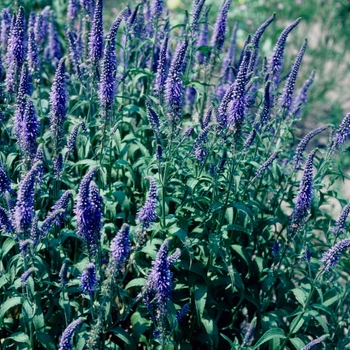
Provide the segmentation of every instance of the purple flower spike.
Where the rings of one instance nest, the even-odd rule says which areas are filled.
[[[83,10],[88,14],[91,20],[93,19],[94,13],[95,3],[94,5],[94,0],[80,0],[80,5]]]
[[[78,124],[74,126],[67,140],[67,146],[66,144],[67,152],[69,153],[73,153],[74,151],[75,146],[77,137],[78,136],[78,132],[80,127],[80,124]]]
[[[150,227],[150,223],[156,220],[157,218],[156,210],[157,200],[157,185],[155,181],[152,177],[148,177],[148,178],[150,182],[150,186],[145,204],[144,205],[139,211],[137,217],[137,218],[145,229],[147,229]]]
[[[38,165],[35,165],[26,175],[22,180],[18,191],[17,200],[14,210],[14,217],[15,227],[18,233],[25,231],[29,228],[32,222],[34,215],[34,198],[35,186],[37,175],[37,171]]]
[[[198,24],[203,6],[205,2],[205,0],[193,0],[192,13],[191,21],[190,23],[190,27],[194,35],[197,33],[198,28]]]
[[[69,260],[68,258],[64,260],[61,268],[59,274],[59,280],[62,285],[65,286],[67,285],[68,279],[67,277],[69,265],[71,264],[70,258]]]
[[[56,71],[53,84],[51,89],[50,96],[50,128],[51,134],[54,144],[54,152],[57,153],[59,149],[62,132],[62,128],[66,117],[67,105],[67,94],[65,76],[65,60],[63,57],[60,61]]]
[[[332,267],[336,266],[337,263],[340,259],[342,253],[350,247],[350,238],[345,238],[347,239],[342,240],[337,243],[331,248],[326,252],[323,255],[323,256],[321,260],[324,264],[324,268],[326,272],[329,272]]]
[[[252,341],[252,340],[254,336],[257,320],[257,319],[258,318],[254,317],[245,335],[242,346],[244,346]]]
[[[269,82],[265,85],[264,92],[264,100],[263,107],[260,114],[260,122],[262,127],[266,125],[267,125],[270,120],[271,115],[270,110],[271,112],[271,106],[270,87],[270,82]]]
[[[197,47],[209,46],[208,45],[209,38],[208,21],[208,15],[210,8],[211,7],[206,7],[203,13],[203,23],[201,26],[201,28],[197,42]],[[198,51],[197,50],[196,55],[196,56],[198,63],[203,64],[205,61],[205,56],[202,52]]]
[[[181,116],[183,104],[183,82],[181,76],[183,73],[183,66],[186,55],[188,45],[188,41],[186,38],[185,41],[181,44],[174,57],[172,61],[167,80],[166,81],[166,90],[165,94],[166,104],[170,107],[171,119],[176,119]]]
[[[306,103],[309,90],[311,86],[314,81],[315,75],[315,71],[312,71],[312,72],[308,80],[305,81],[305,82],[298,93],[298,94],[293,104],[291,114],[295,116],[295,118],[300,118],[301,113],[302,109],[302,105]]]
[[[311,207],[312,201],[312,192],[313,170],[313,162],[315,154],[318,150],[316,149],[310,153],[307,160],[302,178],[300,184],[298,193],[294,209],[290,219],[291,222],[288,228],[288,233],[291,238],[297,233],[299,229],[303,227],[308,217],[308,214]]]
[[[73,194],[72,191],[68,190],[64,192],[64,193],[61,197],[51,209],[53,211],[61,210],[66,211]]]
[[[38,146],[37,142],[37,138],[39,130],[40,123],[37,117],[34,107],[33,101],[29,97],[26,103],[21,130],[19,141],[20,146],[26,158],[31,159],[35,158]]]
[[[277,41],[276,46],[275,44],[274,50],[269,63],[269,68],[271,75],[273,81],[275,86],[278,86],[280,82],[280,75],[282,70],[284,54],[286,43],[287,38],[289,34],[299,23],[301,19],[297,19],[284,29]]]
[[[156,96],[161,99],[163,96],[164,88],[166,80],[167,77],[166,77],[168,69],[167,53],[168,49],[168,34],[166,34],[160,50],[158,62],[157,71],[154,86],[154,91]]]
[[[32,267],[30,268],[21,275],[21,283],[24,285],[26,285],[29,278],[33,273],[33,272],[37,271],[37,269]]]
[[[78,0],[69,0],[67,11],[67,17],[69,21],[73,22],[77,17],[77,16],[79,9],[79,4]]]
[[[151,16],[157,18],[161,16],[163,11],[164,5],[164,0],[153,0],[151,4]]]
[[[24,42],[25,28],[25,19],[23,6],[18,9],[15,26],[11,34],[11,41],[9,49],[11,53],[12,60],[15,61],[16,69],[18,72],[21,68],[25,58],[25,46]]]
[[[104,39],[103,28],[103,16],[102,12],[103,8],[103,0],[97,0],[94,13],[94,17],[89,39],[89,56],[92,66],[96,68],[103,55],[103,43]]]
[[[304,347],[300,350],[310,350],[314,348],[319,344],[323,342],[328,336],[326,335],[320,337],[315,339],[309,343]]]
[[[0,193],[3,197],[7,191],[11,192],[11,186],[10,188],[11,183],[5,171],[0,162]]]
[[[40,63],[39,62],[38,50],[37,43],[35,38],[34,29],[33,27],[29,27],[28,32],[28,45],[27,58],[29,69],[31,73],[36,72],[38,72]]]
[[[1,11],[1,27],[0,38],[2,50],[4,50],[4,52],[6,52],[8,44],[9,36],[11,25],[11,12],[10,8],[6,8]]]
[[[62,177],[63,165],[63,157],[61,153],[59,154],[58,154],[54,162],[53,170],[54,178],[56,179],[60,179]]]
[[[266,170],[272,163],[277,157],[278,159],[278,153],[274,152],[258,169],[255,175],[255,178],[260,178]]]
[[[38,239],[42,239],[47,236],[51,228],[54,224],[58,226],[61,222],[62,217],[63,213],[62,210],[57,210],[52,212],[45,218],[45,219],[41,225]]]
[[[123,266],[131,251],[131,247],[129,233],[130,228],[128,224],[124,223],[119,231],[112,241],[110,247],[110,263],[113,265],[112,268],[118,270]]]
[[[60,43],[57,31],[55,22],[54,11],[50,11],[49,33],[49,45],[47,49],[47,56],[54,67],[57,63],[62,57],[62,52]]]
[[[83,272],[80,278],[81,280],[81,284],[80,288],[83,293],[87,294],[91,297],[98,287],[98,283],[99,279],[96,273],[96,268],[94,263],[89,263],[86,268]]]
[[[155,134],[158,134],[160,129],[161,124],[160,121],[158,114],[152,109],[151,104],[149,100],[146,100],[146,109],[149,122],[150,125]]]
[[[72,350],[73,348],[72,341],[74,334],[74,333],[81,324],[82,323],[82,319],[80,318],[70,323],[64,331],[61,338],[59,350]]]
[[[304,158],[303,154],[309,142],[312,138],[325,130],[330,127],[330,125],[326,125],[315,129],[308,133],[299,143],[296,150],[295,155],[293,159],[294,170],[299,170],[301,167],[304,160]]]
[[[0,208],[0,227],[5,233],[9,233],[14,231],[14,228],[11,220],[10,217],[6,211],[1,206]]]
[[[50,14],[50,8],[51,7],[47,6],[36,16],[36,19],[34,27],[34,32],[36,41],[39,46],[44,44],[47,36],[48,35],[49,25],[49,21],[48,21]]]
[[[288,112],[292,105],[293,98],[297,76],[301,63],[303,57],[306,50],[307,44],[307,39],[305,39],[305,41],[298,54],[291,71],[289,75],[282,94],[280,103],[281,107],[285,109],[287,113]]]
[[[207,151],[203,148],[203,144],[207,142],[208,134],[211,128],[211,126],[210,124],[203,129],[202,129],[198,136],[193,145],[194,155],[200,162],[204,162]]]
[[[77,39],[76,35],[71,32],[72,31],[67,31],[67,35],[69,47],[69,58],[75,74],[79,77],[80,80],[82,80],[82,73],[80,69],[80,56],[78,50]]]
[[[335,146],[339,147],[345,143],[349,138],[350,134],[350,113],[348,113],[344,118],[342,122],[337,130],[333,139]]]
[[[226,36],[227,21],[227,17],[230,6],[231,6],[232,0],[224,0],[223,4],[222,4],[216,21],[212,38],[211,43],[211,45],[215,51],[219,54],[223,48]]]
[[[345,234],[346,230],[346,221],[348,216],[350,212],[350,203],[348,203],[344,208],[336,221],[334,226],[331,231],[334,235],[338,236],[339,235]]]

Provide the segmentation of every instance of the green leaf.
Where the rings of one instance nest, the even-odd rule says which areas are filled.
[[[6,256],[9,251],[15,246],[16,242],[11,238],[7,238],[3,244],[1,250],[2,257]]]
[[[294,346],[297,349],[295,350],[299,350],[302,349],[305,345],[305,343],[299,338],[291,338],[290,341]]]
[[[195,300],[196,312],[200,321],[202,322],[202,319],[205,308],[207,297],[208,286],[206,285],[201,285],[199,284],[195,286],[194,296]]]
[[[275,329],[271,329],[264,333],[264,334],[257,342],[252,348],[252,349],[256,349],[261,345],[266,342],[272,339],[278,338],[281,339],[285,339],[286,337],[282,329],[277,328]]]
[[[130,334],[120,327],[117,327],[115,328],[111,330],[109,330],[113,333],[127,345],[127,348],[134,349],[136,349],[136,345],[133,338],[130,335]]]
[[[38,341],[43,345],[44,349],[51,350],[56,350],[57,348],[55,344],[55,340],[47,333],[39,332],[35,332],[35,335]]]
[[[0,312],[0,326],[2,323],[2,321],[7,311],[8,311],[12,308],[23,303],[23,298],[21,297],[14,297],[7,300],[1,305]]]
[[[306,296],[304,292],[301,289],[295,288],[291,290],[291,293],[292,291],[297,301],[304,307],[305,305]]]
[[[137,287],[141,286],[141,287],[145,285],[147,281],[145,278],[138,278],[131,280],[126,286],[125,288],[126,290],[132,287]]]
[[[29,345],[30,347],[30,340],[27,334],[26,334],[22,332],[18,332],[20,333],[16,333],[6,339],[11,339],[18,343],[25,343]]]

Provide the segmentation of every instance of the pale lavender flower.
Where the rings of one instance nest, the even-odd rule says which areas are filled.
[[[196,33],[198,29],[198,24],[203,6],[205,2],[205,0],[193,0],[192,10],[192,14],[190,23],[190,27],[194,35]]]
[[[96,272],[96,268],[94,263],[89,263],[84,271],[80,277],[81,283],[80,287],[81,291],[85,294],[87,294],[91,297],[93,294],[98,288],[98,283],[99,279]]]
[[[196,47],[201,47],[208,46],[209,37],[208,22],[208,15],[210,8],[211,7],[206,7],[203,13],[203,22],[201,25],[201,29],[199,32],[199,36],[196,45],[198,46]],[[205,61],[206,56],[201,52],[198,50],[196,54],[197,61],[202,65]]]
[[[110,247],[110,264],[112,264],[112,268],[118,270],[123,266],[131,251],[131,247],[129,233],[130,228],[128,224],[124,223],[119,231],[112,241]]]
[[[146,110],[149,123],[154,133],[158,134],[160,130],[161,125],[159,117],[157,113],[152,109],[151,104],[149,100],[146,100]]]
[[[177,248],[174,253],[167,257],[169,266],[170,267],[180,258],[181,254],[181,250],[178,248]]]
[[[62,137],[62,128],[66,117],[67,107],[67,94],[65,76],[65,60],[66,59],[62,58],[59,63],[56,71],[53,84],[51,88],[50,97],[50,128],[51,134],[53,141],[54,152],[57,153],[59,149],[61,137]]]
[[[11,26],[11,9],[9,8],[4,8],[1,12],[1,29],[0,36],[1,46],[3,51],[6,52],[7,49],[10,32]]]
[[[335,146],[339,147],[343,144],[349,139],[350,133],[350,113],[348,113],[344,118],[338,129],[336,130],[335,135],[333,139]]]
[[[348,216],[350,212],[350,203],[348,203],[344,208],[336,221],[334,226],[331,231],[336,236],[344,234],[346,230],[346,221]]]
[[[329,336],[326,335],[324,335],[320,337],[315,339],[307,344],[306,346],[301,349],[302,350],[310,350],[314,348],[316,346],[321,343]]]
[[[325,130],[331,126],[329,125],[324,125],[309,132],[299,143],[296,149],[295,155],[293,158],[293,162],[294,170],[299,170],[301,167],[304,160],[304,158],[303,154],[309,142],[312,138]]]
[[[191,126],[184,131],[182,135],[182,140],[187,139],[192,135],[194,129],[194,125]]]
[[[10,188],[11,183],[3,167],[0,162],[0,193],[3,197],[4,196],[6,192],[11,192],[11,186]]]
[[[246,151],[250,148],[254,141],[257,133],[256,129],[254,128],[249,134],[245,141],[244,142],[243,147],[244,145],[244,150]]]
[[[152,177],[148,177],[148,179],[150,183],[149,191],[148,192],[146,201],[143,207],[138,211],[137,218],[145,229],[149,228],[151,223],[157,219],[156,209],[157,201],[157,185],[155,181]]]
[[[273,162],[277,157],[278,159],[278,153],[276,152],[274,152],[258,169],[256,172],[255,176],[255,180],[256,178],[260,178],[267,169]]]
[[[33,267],[31,267],[21,275],[21,283],[24,285],[26,285],[30,276],[34,273],[33,272],[37,271],[37,269]]]
[[[33,244],[33,241],[30,239],[26,239],[24,240],[19,242],[19,247],[20,253],[23,258],[27,257],[28,253],[28,250],[29,246]]]
[[[159,144],[157,144],[155,155],[155,156],[158,161],[158,162],[162,162],[163,153],[162,146]]]
[[[305,39],[305,41],[298,54],[284,87],[283,93],[282,93],[280,105],[281,105],[282,109],[283,107],[287,113],[292,105],[295,86],[296,81],[298,73],[307,45],[307,39]]]
[[[212,38],[211,42],[211,46],[214,48],[217,53],[220,53],[224,45],[226,34],[227,21],[227,17],[230,6],[232,2],[232,0],[224,0],[219,11],[219,13],[215,24]]]
[[[299,91],[297,96],[294,101],[291,114],[295,116],[295,118],[299,118],[301,114],[302,109],[302,105],[306,103],[309,90],[311,86],[314,81],[315,75],[315,71],[312,71],[311,75],[310,75],[309,79],[307,79]]]
[[[165,95],[166,103],[172,115],[172,119],[176,119],[181,116],[183,104],[183,81],[181,77],[183,73],[183,67],[186,55],[188,44],[188,39],[185,39],[181,44],[174,57],[173,58],[169,72],[166,82],[166,88]]]
[[[301,19],[297,19],[288,26],[283,31],[279,37],[277,42],[274,48],[273,53],[270,59],[269,66],[269,70],[271,74],[271,77],[276,87],[280,82],[280,76],[282,69],[284,54],[286,43],[287,38],[290,32],[297,26]]]
[[[288,234],[292,237],[296,234],[301,227],[304,226],[306,220],[312,203],[312,192],[313,170],[313,162],[316,151],[317,153],[317,148],[309,154],[301,180],[297,197],[294,209],[290,219],[291,222],[288,228]]]
[[[152,18],[157,18],[161,16],[163,11],[164,5],[164,0],[152,0],[151,6],[150,9],[150,13]]]
[[[73,348],[72,341],[74,334],[74,333],[81,324],[82,323],[82,319],[80,318],[76,320],[75,320],[69,324],[65,330],[64,331],[60,340],[60,343],[59,350],[72,350]]]
[[[162,98],[167,77],[168,65],[167,57],[168,45],[168,35],[167,33],[163,41],[160,49],[158,63],[156,76],[154,86],[154,91],[155,95],[159,98]]]
[[[79,9],[79,4],[78,0],[69,0],[67,11],[67,18],[68,20],[73,22],[77,17],[77,16]]]
[[[185,106],[188,110],[191,115],[193,109],[196,97],[197,91],[194,87],[190,86],[187,86],[185,92]]]
[[[211,120],[213,112],[213,106],[210,106],[206,112],[204,116],[204,118],[200,118],[199,121],[202,129],[205,129],[209,124]]]
[[[342,240],[337,243],[331,248],[326,252],[324,253],[322,258],[321,260],[324,264],[324,268],[326,272],[329,272],[332,267],[336,266],[337,263],[340,259],[342,253],[350,247],[350,238],[345,238],[347,239]]]
[[[35,157],[37,150],[38,145],[37,140],[39,129],[40,123],[38,119],[35,111],[33,102],[31,98],[27,98],[25,110],[24,112],[19,141],[19,144],[26,158],[31,159]]]
[[[50,11],[49,32],[48,45],[46,53],[47,57],[50,61],[53,66],[56,66],[57,62],[62,58],[62,53],[61,46],[58,35],[55,22],[54,11]]]
[[[58,226],[61,222],[62,217],[63,213],[63,210],[59,209],[48,214],[47,216],[40,226],[39,235],[38,239],[42,239],[47,236],[48,233],[51,228],[54,224]]]
[[[98,63],[101,59],[103,55],[103,43],[104,39],[103,28],[103,16],[102,12],[103,8],[103,0],[97,0],[94,13],[94,17],[92,26],[89,39],[89,57],[93,67],[97,68]]]

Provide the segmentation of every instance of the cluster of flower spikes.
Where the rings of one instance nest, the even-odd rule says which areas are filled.
[[[96,168],[92,168],[83,178],[80,185],[76,205],[74,210],[77,223],[78,234],[83,240],[89,256],[92,257],[96,256],[100,242],[102,223],[102,213],[101,208],[102,202],[102,198],[99,194],[97,186],[93,181],[93,179],[97,172]]]

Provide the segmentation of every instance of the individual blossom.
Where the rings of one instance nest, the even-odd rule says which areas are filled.
[[[158,114],[152,109],[151,104],[149,100],[146,100],[146,107],[147,115],[149,122],[150,125],[155,134],[158,134],[160,130],[161,124]]]
[[[163,96],[164,89],[167,76],[168,66],[167,56],[168,46],[168,40],[169,38],[167,33],[163,41],[160,49],[158,63],[155,81],[154,86],[154,90],[155,94],[158,98],[162,98]]]
[[[203,6],[205,2],[205,0],[193,0],[192,13],[190,24],[190,28],[191,28],[193,34],[196,34],[198,29],[198,24]]]
[[[298,193],[294,209],[290,219],[290,224],[288,228],[288,233],[292,238],[304,224],[308,216],[308,213],[311,207],[312,201],[312,193],[313,171],[313,162],[315,154],[317,149],[310,153],[306,162],[305,168],[301,179]]]
[[[334,142],[334,146],[339,147],[345,143],[349,138],[350,132],[350,113],[348,113],[344,118],[338,129],[336,131],[333,140]]]
[[[171,114],[171,119],[177,120],[176,119],[181,116],[183,104],[183,82],[181,77],[183,73],[183,66],[187,51],[188,43],[188,39],[185,39],[181,44],[174,57],[173,58],[169,72],[166,82],[165,100]]]
[[[56,71],[53,84],[51,88],[50,97],[50,130],[54,145],[54,153],[57,154],[59,150],[60,142],[62,135],[62,130],[64,121],[65,121],[67,109],[67,94],[65,76],[65,60],[66,59],[62,58],[59,63]]]
[[[81,282],[80,287],[81,291],[85,294],[87,294],[91,297],[98,287],[98,283],[99,279],[96,272],[96,268],[94,263],[89,263],[84,271],[80,277]]]
[[[148,177],[148,179],[150,183],[149,191],[148,192],[146,201],[142,208],[138,211],[137,218],[145,229],[149,228],[151,223],[157,219],[156,209],[157,201],[157,185],[155,181],[152,177]]]
[[[215,24],[212,38],[211,43],[211,45],[218,55],[220,53],[224,45],[226,35],[227,21],[227,17],[230,6],[232,2],[232,0],[224,0],[219,11],[219,13]]]
[[[48,30],[48,46],[46,50],[46,56],[50,61],[53,66],[56,66],[57,62],[62,59],[62,54],[61,45],[59,39],[55,22],[54,12],[52,9],[50,12],[50,18]]]
[[[73,153],[74,151],[75,146],[77,137],[78,136],[78,132],[81,125],[82,124],[78,124],[74,126],[67,140],[66,149],[67,147],[67,153]]]
[[[26,285],[30,276],[34,273],[33,272],[37,271],[37,268],[31,267],[21,275],[21,281],[22,285]]]
[[[331,248],[326,252],[322,255],[321,262],[325,263],[324,264],[324,271],[329,272],[332,267],[336,266],[337,263],[340,259],[341,255],[350,245],[350,238],[347,238],[342,240],[337,243]]]
[[[252,340],[254,336],[255,329],[256,327],[257,319],[255,316],[250,324],[248,329],[243,340],[242,346],[244,346],[252,341]]]
[[[314,81],[315,75],[315,71],[312,71],[311,75],[310,75],[309,79],[307,79],[299,91],[293,103],[292,110],[291,114],[295,116],[295,118],[300,118],[301,113],[302,109],[302,105],[306,103],[309,90],[311,86]]]
[[[97,0],[94,13],[94,17],[90,34],[89,41],[89,56],[91,63],[94,68],[97,68],[98,63],[101,59],[103,55],[103,43],[104,39],[103,28],[103,16],[102,12],[103,8],[103,0]]]
[[[119,270],[123,266],[127,259],[130,253],[131,249],[130,237],[129,234],[130,228],[128,224],[124,223],[119,231],[112,241],[110,247],[110,263],[113,269]]]
[[[285,109],[286,112],[288,112],[292,105],[295,86],[296,81],[298,73],[307,45],[307,39],[305,39],[305,41],[299,52],[295,61],[292,67],[291,71],[289,75],[282,94],[280,103],[281,107]]]
[[[59,350],[71,350],[73,349],[72,340],[75,332],[81,324],[83,319],[79,318],[70,323],[64,331],[61,337],[59,346]]]
[[[1,196],[4,196],[6,192],[11,192],[11,183],[3,167],[0,162],[0,192]]]
[[[273,81],[276,87],[280,82],[280,75],[282,70],[284,54],[286,43],[287,38],[290,33],[299,23],[301,19],[297,19],[288,26],[283,31],[279,37],[273,51],[269,64],[269,70],[271,74],[271,77]]]
[[[260,178],[267,169],[273,162],[277,157],[278,159],[278,153],[276,152],[274,152],[258,169],[256,172],[254,180],[255,179]]]
[[[29,27],[28,32],[28,45],[27,58],[29,71],[32,73],[34,72],[38,72],[40,63],[39,62],[38,48],[37,43],[35,38],[34,29],[33,27]]]
[[[19,141],[19,144],[26,158],[31,159],[35,157],[37,150],[38,145],[37,142],[37,138],[39,130],[40,123],[37,117],[32,99],[27,98],[25,110],[24,112],[23,119]]]
[[[310,350],[314,348],[319,344],[323,342],[328,336],[326,335],[324,335],[320,337],[315,339],[307,344],[306,346],[301,349],[302,350]]]
[[[37,172],[38,164],[36,164],[25,176],[20,183],[17,198],[16,204],[14,210],[14,221],[15,227],[18,233],[26,231],[30,227],[32,220],[34,216],[34,197],[36,180],[37,176]]]
[[[336,236],[344,234],[346,230],[346,221],[348,216],[350,212],[350,203],[348,203],[344,208],[336,221],[334,226],[331,231]]]
[[[202,22],[199,33],[198,39],[196,45],[198,47],[203,47],[208,46],[209,37],[208,20],[208,15],[210,8],[208,5],[203,12],[203,18]],[[197,50],[196,55],[196,56],[198,63],[202,64],[206,61],[206,56],[199,50]]]
[[[308,144],[312,138],[325,130],[331,126],[329,125],[324,125],[309,132],[299,143],[297,147],[295,152],[295,156],[293,158],[293,162],[294,170],[299,170],[301,167],[304,160],[304,158],[303,154]]]

